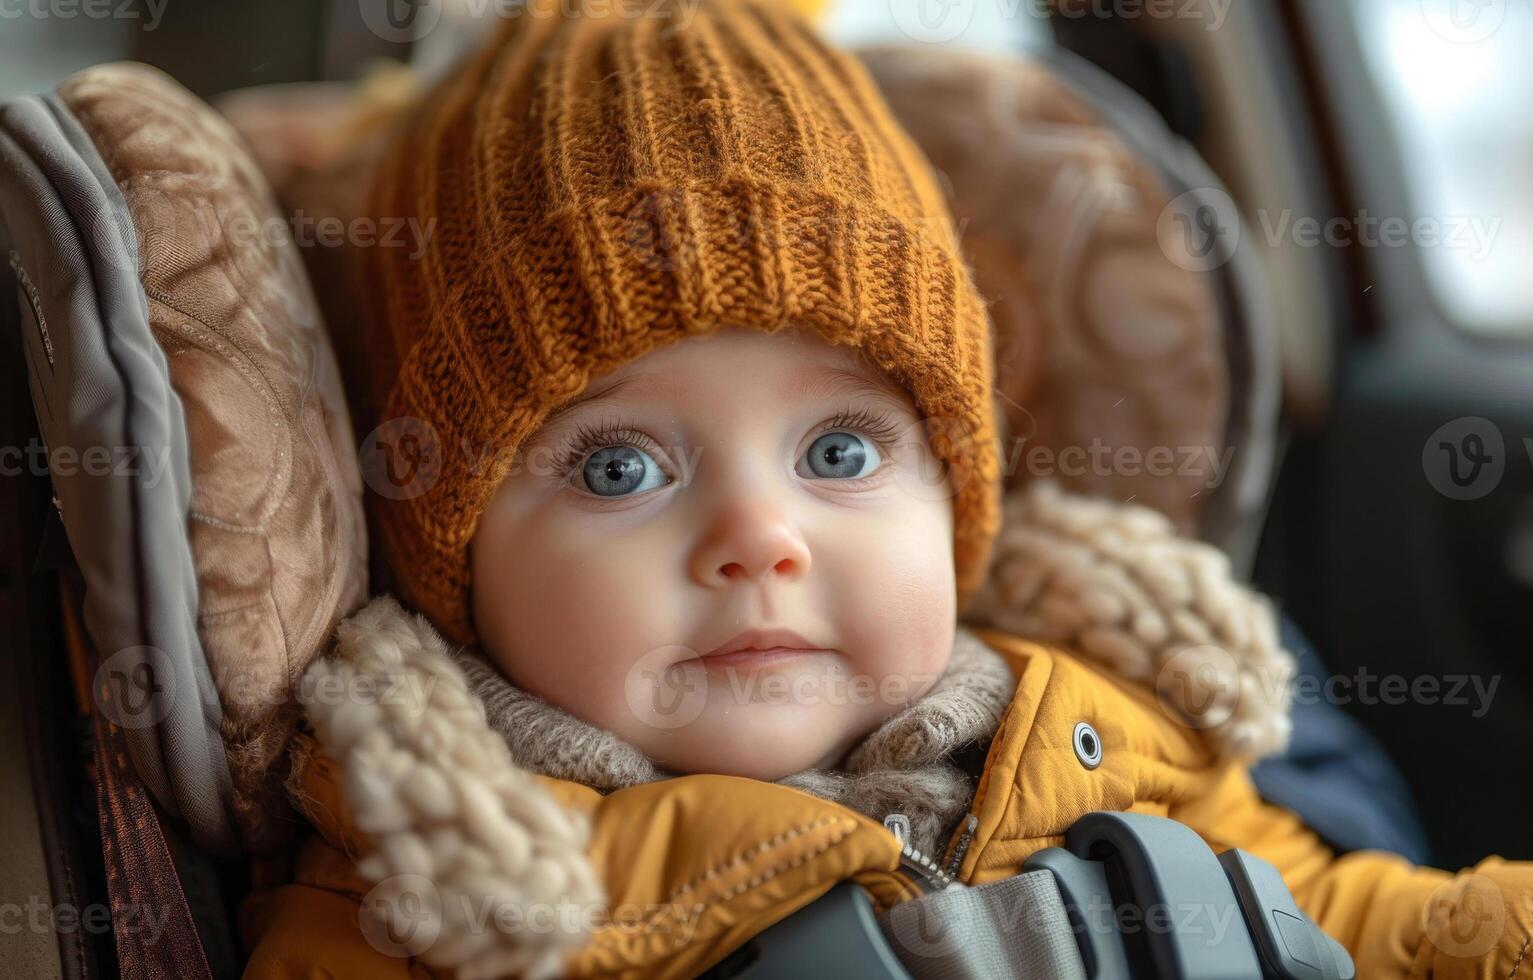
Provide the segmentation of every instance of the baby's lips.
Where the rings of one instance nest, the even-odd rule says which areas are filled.
[[[697,652],[689,646],[672,644],[654,648],[639,658],[626,674],[624,685],[625,702],[635,717],[645,725],[662,730],[674,730],[695,722],[706,707],[710,687],[706,668],[699,662]]]
[[[742,631],[700,657],[711,659],[745,651],[765,651],[779,649],[790,649],[810,651],[821,651],[828,649],[808,640],[798,633],[789,629],[773,627],[758,627]]]

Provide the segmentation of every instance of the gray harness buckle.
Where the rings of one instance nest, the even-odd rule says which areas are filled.
[[[1237,848],[1218,856],[1189,828],[1172,820],[1141,814],[1099,811],[1082,816],[1067,832],[1065,848],[1046,848],[1024,862],[1027,870],[1048,870],[1056,876],[1091,980],[1125,980],[1137,977],[1163,977],[1178,980],[1348,980],[1356,974],[1349,953],[1301,912],[1274,865]]]
[[[1047,848],[1027,860],[1020,875],[973,887],[956,883],[878,914],[863,889],[845,880],[816,901],[757,935],[703,975],[706,979],[798,980],[815,975],[875,980],[933,980],[972,975],[1107,980],[1351,980],[1355,972],[1349,953],[1304,915],[1273,865],[1237,848],[1217,856],[1195,832],[1172,820],[1147,815],[1100,811],[1082,817],[1067,831],[1065,848]]]

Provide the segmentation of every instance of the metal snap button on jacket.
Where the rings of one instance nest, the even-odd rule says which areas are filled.
[[[1101,762],[1103,750],[1100,737],[1092,725],[1082,720],[1074,727],[1073,742],[1075,752],[1080,763],[1087,769],[1096,769]]]

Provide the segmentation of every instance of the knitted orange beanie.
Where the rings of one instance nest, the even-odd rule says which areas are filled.
[[[991,390],[990,326],[934,174],[854,56],[830,48],[785,4],[763,0],[680,0],[639,5],[590,0],[591,12],[573,13],[571,0],[529,0],[485,48],[435,89],[380,165],[367,208],[381,223],[413,218],[429,231],[424,250],[378,246],[361,250],[363,298],[378,335],[370,340],[374,406],[382,425],[363,449],[379,541],[403,599],[423,613],[454,643],[473,643],[468,548],[477,520],[527,435],[595,378],[664,345],[734,324],[768,332],[799,326],[858,349],[911,393],[953,484],[954,556],[960,609],[981,582],[998,521],[999,468]]]

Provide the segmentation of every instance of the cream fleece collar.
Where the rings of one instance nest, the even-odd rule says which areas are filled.
[[[461,980],[508,975],[556,976],[565,956],[589,938],[557,915],[552,929],[509,932],[479,927],[469,917],[474,909],[492,908],[512,896],[526,909],[599,908],[606,896],[588,857],[589,825],[586,815],[561,806],[528,770],[516,763],[505,739],[486,723],[485,705],[470,689],[441,635],[421,616],[405,612],[392,596],[380,596],[339,625],[336,652],[314,664],[305,675],[300,695],[320,749],[339,767],[342,795],[355,827],[373,847],[355,866],[370,888],[363,905],[395,936],[405,936],[398,953],[417,956],[431,968],[454,969]]]
[[[1295,658],[1282,647],[1271,601],[1234,579],[1227,556],[1210,545],[1179,535],[1164,516],[1145,507],[1068,493],[1049,481],[1039,479],[1005,495],[1003,521],[986,581],[966,611],[966,617],[1027,638],[1053,643],[1098,663],[1113,674],[1154,687],[1163,706],[1200,734],[1223,759],[1248,763],[1283,750],[1288,743]]]
[[[960,748],[992,737],[1015,689],[1015,678],[1005,661],[965,627],[958,626],[949,666],[927,694],[887,719],[850,752],[841,771],[810,770],[785,777],[778,782],[842,804],[881,822],[893,811],[908,816],[912,845],[925,854],[936,854],[967,809],[974,792],[974,780],[950,758]],[[462,648],[452,652],[471,689],[484,703],[489,724],[505,738],[515,763],[532,772],[573,781],[605,792],[670,777],[634,746],[610,731],[593,726],[513,684],[476,648]]]

